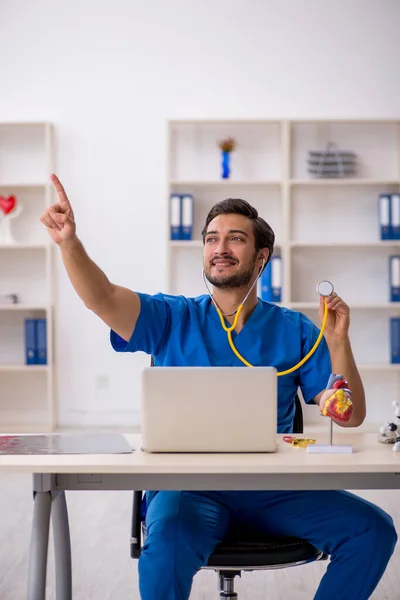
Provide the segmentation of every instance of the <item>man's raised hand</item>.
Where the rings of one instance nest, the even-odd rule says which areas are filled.
[[[56,175],[52,174],[50,177],[58,196],[58,202],[45,210],[41,216],[40,221],[45,225],[50,236],[55,243],[59,244],[73,239],[76,234],[76,227],[72,208],[66,193],[61,183]]]

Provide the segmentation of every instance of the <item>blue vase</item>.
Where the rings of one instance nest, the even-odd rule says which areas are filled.
[[[222,151],[222,178],[229,178],[230,174],[230,153],[225,151]]]

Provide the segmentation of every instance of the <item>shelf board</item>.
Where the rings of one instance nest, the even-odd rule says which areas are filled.
[[[46,311],[50,310],[51,306],[49,305],[26,304],[22,303],[8,304],[0,304],[0,311],[38,311],[36,310]]]
[[[297,310],[310,309],[314,309],[318,310],[319,308],[319,300],[317,296],[316,301],[312,302],[291,302],[287,303],[287,305],[290,309]]]
[[[399,246],[400,244],[400,240],[382,240],[384,241],[366,242],[359,241],[339,242],[296,242],[294,241],[288,243],[291,248],[379,248]]]
[[[44,250],[51,247],[51,245],[49,244],[25,244],[21,243],[9,244],[1,244],[0,242],[0,250],[4,249],[5,250],[33,250],[37,249]]]
[[[396,186],[400,185],[400,180],[394,179],[379,179],[357,178],[348,178],[338,179],[323,178],[319,179],[293,179],[289,180],[289,185],[294,186],[386,186]],[[248,187],[279,186],[283,184],[284,180],[232,180],[228,179],[226,180],[170,180],[168,185],[178,187],[203,187],[244,186]]]
[[[384,117],[382,118],[376,117],[355,119],[353,118],[308,118],[304,117],[304,118],[289,119],[289,124],[322,124],[326,125],[335,124],[355,124],[353,125],[362,124],[396,124],[400,123],[399,119],[395,118],[388,118]]]
[[[171,248],[202,248],[203,246],[203,241],[201,240],[171,240],[170,239],[169,244]],[[278,243],[274,243],[274,248],[280,248],[282,244]]]
[[[394,179],[379,179],[357,178],[317,178],[313,179],[293,179],[289,180],[289,184],[293,186],[311,186],[315,185],[320,186],[380,186],[398,185],[400,184],[400,180]]]
[[[22,189],[23,189],[45,188],[48,184],[43,182],[28,182],[24,183],[14,182],[0,182],[0,189],[17,189],[15,188]]]
[[[386,310],[395,309],[400,310],[400,302],[383,302],[381,303],[349,303],[350,310]],[[314,309],[318,310],[319,306],[318,298],[315,302],[292,302],[287,305],[291,308],[297,310],[306,309]]]
[[[52,433],[53,429],[51,425],[43,419],[43,421],[36,423],[27,423],[26,421],[22,421],[18,422],[18,415],[13,413],[11,416],[16,421],[14,422],[6,423],[2,422],[1,427],[1,431],[0,435],[7,435],[11,434],[16,435]],[[2,416],[6,415],[8,417],[10,416],[8,412],[2,412]]]
[[[37,126],[43,127],[51,124],[50,122],[42,121],[1,121],[0,123],[0,127],[33,127],[39,127]]]
[[[171,180],[169,183],[170,186],[181,187],[223,187],[228,186],[232,187],[239,186],[245,187],[280,186],[282,182],[279,180],[242,180],[244,181],[236,180],[232,180],[228,179],[229,180]]]
[[[29,424],[25,422],[18,423],[16,422],[13,424],[1,424],[1,435],[8,435],[12,434],[15,435],[36,434],[51,433],[53,430],[51,426],[47,423],[43,422],[42,424]]]
[[[26,365],[0,365],[0,372],[45,372],[49,371],[49,365]]]
[[[201,240],[170,240],[169,245],[173,248],[198,248],[203,247],[203,241]]]
[[[400,371],[400,364],[382,363],[361,363],[356,365],[359,370],[368,371]]]
[[[275,124],[279,125],[283,122],[279,119],[223,119],[225,118],[220,119],[214,118],[216,119],[173,119],[169,120],[169,125],[223,125],[227,124],[232,125],[239,124],[248,125],[246,124],[252,125],[257,124],[262,125]]]

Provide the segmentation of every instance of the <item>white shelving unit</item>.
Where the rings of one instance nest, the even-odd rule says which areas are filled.
[[[391,399],[400,398],[400,366],[390,364],[389,316],[400,316],[400,303],[389,302],[388,256],[400,252],[400,240],[380,241],[377,202],[379,193],[400,192],[400,120],[306,120],[176,120],[168,122],[168,172],[167,203],[171,193],[193,194],[195,211],[192,241],[170,241],[169,224],[166,233],[168,244],[168,293],[195,296],[206,292],[202,279],[202,247],[201,232],[207,214],[214,203],[228,197],[240,197],[248,200],[274,229],[276,236],[275,254],[281,254],[283,263],[282,305],[305,313],[320,327],[318,312],[319,300],[315,290],[318,280],[329,279],[351,308],[351,336],[353,351],[366,388],[369,421],[380,422],[392,417]],[[357,177],[338,179],[315,179],[307,173],[308,150],[324,148],[329,141],[336,142],[341,150],[353,150],[357,155]],[[216,141],[228,137],[235,137],[238,145],[231,158],[231,178],[221,179],[220,152]]]
[[[56,423],[54,387],[53,324],[54,302],[52,246],[39,218],[43,211],[54,201],[49,175],[54,170],[53,157],[53,134],[51,124],[44,122],[0,123],[0,196],[15,195],[23,210],[19,216],[12,220],[10,226],[16,243],[7,245],[0,242],[0,295],[17,294],[20,301],[16,304],[0,304],[0,432],[22,432],[51,431]],[[26,318],[45,318],[47,323],[47,365],[25,365],[25,343],[24,322]]]

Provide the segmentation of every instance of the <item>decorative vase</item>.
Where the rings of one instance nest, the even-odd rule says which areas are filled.
[[[222,178],[229,178],[230,174],[230,153],[225,151],[222,151]]]
[[[22,211],[22,206],[18,204],[15,196],[10,196],[7,198],[3,196],[0,196],[0,245],[9,245],[16,244],[16,241],[13,236],[11,230],[11,220],[19,216]]]

